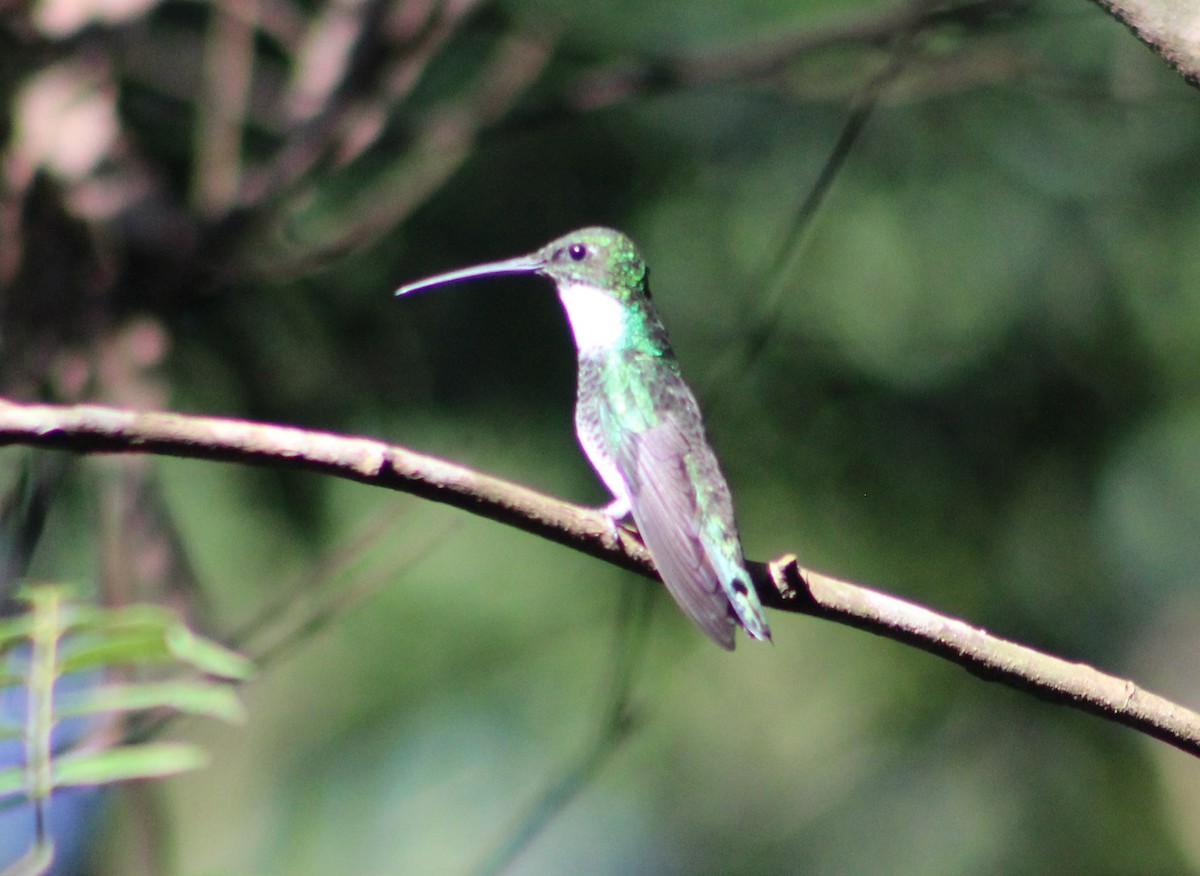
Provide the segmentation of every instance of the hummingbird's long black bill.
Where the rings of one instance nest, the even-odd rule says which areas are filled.
[[[477,277],[506,274],[535,273],[543,269],[546,263],[543,259],[530,255],[480,265],[461,269],[437,275],[402,286],[395,293],[396,297],[431,287]]]

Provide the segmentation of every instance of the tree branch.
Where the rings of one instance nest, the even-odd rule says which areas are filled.
[[[0,446],[18,444],[83,453],[145,453],[306,470],[409,493],[447,504],[524,530],[649,577],[658,578],[646,550],[636,537],[622,530],[614,537],[601,513],[554,499],[501,479],[379,441],[250,422],[167,413],[142,413],[97,406],[25,405],[0,399]],[[1132,682],[992,635],[983,630],[890,595],[805,569],[790,554],[767,564],[749,563],[764,605],[835,621],[920,648],[957,664],[977,675],[1129,727],[1200,757],[1200,714],[1142,689]]]
[[[1161,0],[1092,0],[1099,6],[1129,28],[1134,35],[1161,57],[1192,86],[1200,88],[1200,38],[1197,34],[1195,20],[1196,10],[1192,4],[1181,2],[1165,2]]]

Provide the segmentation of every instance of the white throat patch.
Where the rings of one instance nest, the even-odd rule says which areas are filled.
[[[624,308],[617,300],[595,287],[587,284],[561,284],[557,292],[566,311],[579,351],[613,346],[620,340],[624,330]]]

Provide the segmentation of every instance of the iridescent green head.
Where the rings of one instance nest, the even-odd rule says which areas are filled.
[[[529,255],[463,269],[435,276],[401,287],[396,294],[401,295],[433,286],[464,279],[497,274],[520,273],[536,273],[548,277],[560,285],[586,285],[604,289],[625,303],[647,295],[647,268],[634,243],[623,233],[610,228],[591,227],[572,232],[553,241]]]
[[[534,255],[543,265],[536,271],[558,283],[583,284],[608,289],[621,298],[645,293],[647,272],[645,263],[632,240],[619,231],[602,227],[590,227],[573,232],[549,243]]]

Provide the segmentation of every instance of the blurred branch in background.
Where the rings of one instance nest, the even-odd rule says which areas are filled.
[[[876,91],[881,83],[894,77],[893,62],[887,59],[896,43],[906,43],[923,31],[1010,14],[1012,0],[975,0],[947,5],[937,0],[914,0],[840,24],[773,37],[740,46],[680,57],[665,55],[625,59],[619,64],[582,75],[565,92],[566,105],[577,110],[588,111],[651,95],[725,82],[757,83],[783,90],[799,87],[813,88],[813,83],[804,83],[790,68],[810,58],[825,56],[829,51],[854,47],[881,51],[885,72],[877,73],[867,90]]]
[[[643,658],[649,631],[649,619],[652,603],[645,587],[623,586],[612,646],[611,671],[596,727],[596,736],[541,793],[526,809],[504,837],[472,872],[473,876],[493,876],[504,872],[571,801],[586,788],[609,758],[637,729],[637,715],[631,698],[639,664]]]
[[[249,103],[254,61],[254,36],[258,21],[256,0],[220,0],[212,5],[210,28],[204,52],[203,75],[195,129],[197,134],[194,202],[200,215],[208,217],[223,215],[235,205],[240,181],[243,128]]]
[[[819,173],[806,191],[765,275],[768,279],[764,289],[746,318],[744,326],[737,334],[738,340],[711,370],[708,379],[713,385],[721,385],[734,372],[747,369],[766,348],[781,325],[781,312],[789,286],[788,270],[799,257],[806,234],[885,91],[902,73],[912,54],[912,43],[924,23],[924,10],[914,6],[909,17],[895,22],[894,27],[879,35],[881,41],[887,36],[889,57],[885,66],[865,83],[849,103],[849,114]]]
[[[447,538],[458,525],[454,520],[447,519],[430,526],[417,536],[406,539],[404,552],[390,558],[384,568],[367,573],[357,569],[350,575],[353,565],[381,541],[397,532],[403,519],[411,514],[412,509],[397,512],[389,509],[368,520],[345,544],[330,548],[322,559],[306,572],[302,581],[284,588],[247,623],[230,636],[231,643],[262,667],[269,664],[325,626],[363,602],[388,583],[397,580],[405,569],[413,565]],[[353,586],[345,586],[347,578]]]
[[[886,46],[899,36],[944,27],[978,26],[990,18],[1009,19],[1034,10],[1037,4],[1020,0],[973,0],[946,3],[939,0],[917,0],[870,13],[852,21],[688,57],[657,56],[627,59],[620,64],[584,75],[566,91],[567,104],[579,110],[592,110],[642,96],[722,81],[760,81],[784,84],[788,67],[810,55],[852,46]],[[1193,23],[1186,5],[1157,0],[1093,0],[1131,28],[1138,37],[1167,61],[1190,83],[1196,86],[1200,64],[1200,46],[1188,37]]]
[[[139,413],[89,406],[71,407],[29,406],[0,401],[0,443],[68,450],[78,453],[147,453],[303,469],[423,496],[522,529],[652,578],[657,578],[648,554],[640,542],[623,530],[614,542],[603,514],[543,496],[523,487],[440,460],[370,440],[247,422],[160,413]],[[786,556],[768,565],[750,563],[764,605],[826,618],[922,648],[984,677],[1137,729],[1200,758],[1200,715],[1139,688],[1135,683],[991,635],[982,630],[905,601],[800,567],[794,557]]]

